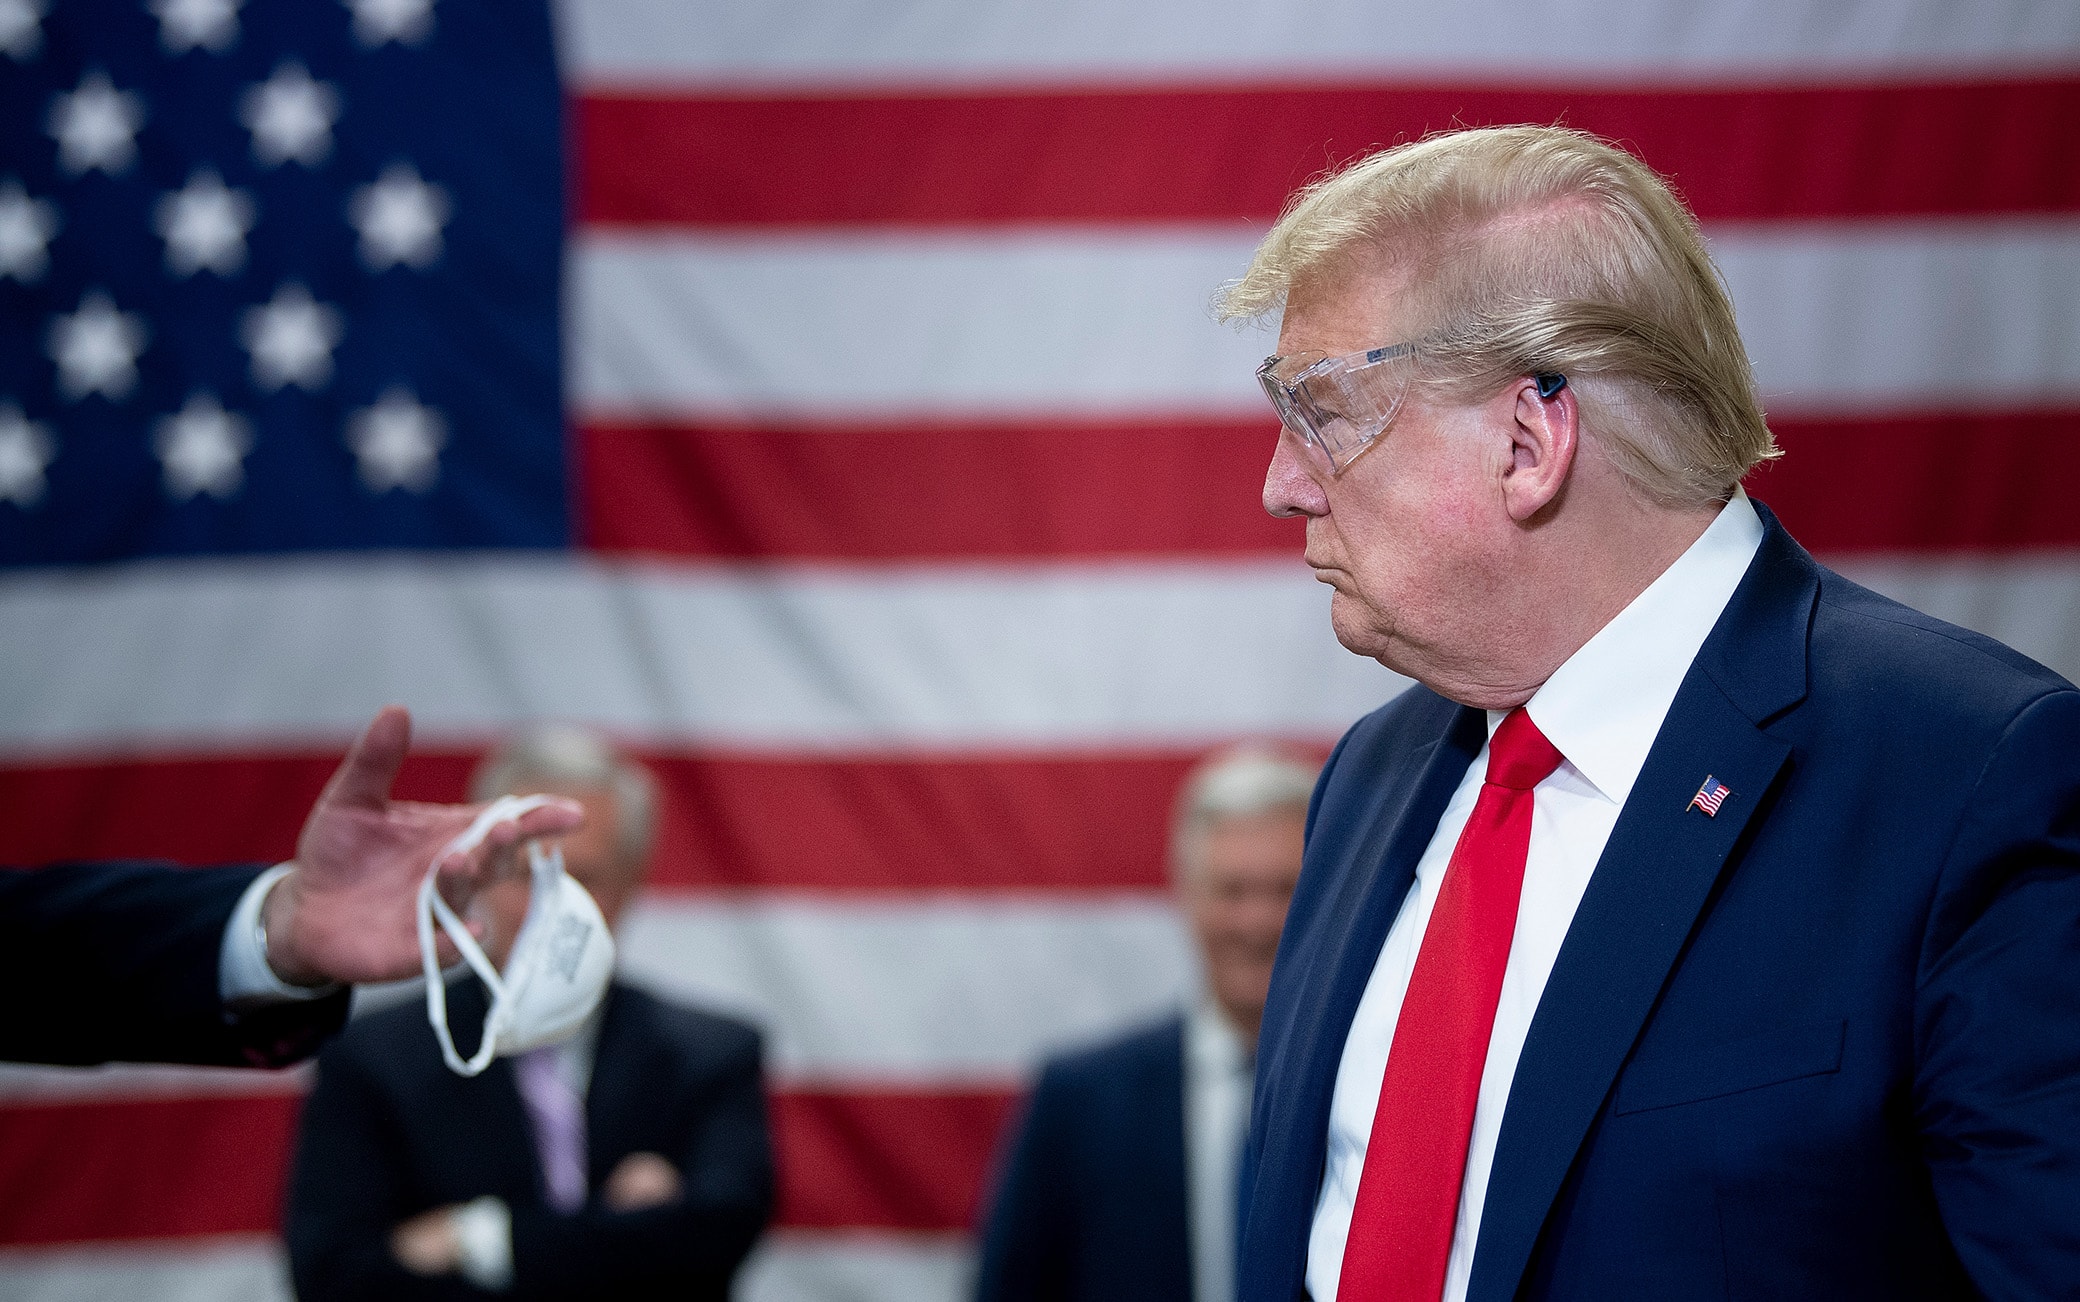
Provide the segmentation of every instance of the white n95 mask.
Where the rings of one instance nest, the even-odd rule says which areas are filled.
[[[538,840],[527,843],[532,875],[529,907],[501,974],[436,887],[436,872],[431,865],[417,896],[417,927],[427,988],[428,1015],[449,1068],[465,1077],[480,1074],[495,1056],[519,1054],[574,1034],[598,1005],[610,981],[614,964],[614,942],[599,908],[584,887],[565,872],[561,849],[544,850]],[[436,954],[436,921],[486,987],[490,998],[476,1054],[465,1060],[457,1050],[448,1025],[446,992]],[[495,825],[550,802],[545,796],[504,797],[494,802],[433,861],[476,848]]]

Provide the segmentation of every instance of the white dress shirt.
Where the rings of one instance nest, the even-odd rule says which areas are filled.
[[[1639,596],[1553,673],[1525,708],[1565,761],[1535,788],[1532,827],[1517,920],[1478,1095],[1443,1293],[1443,1302],[1464,1302],[1495,1148],[1517,1063],[1548,976],[1598,860],[1690,665],[1741,580],[1762,540],[1763,526],[1745,494],[1738,491],[1702,536]],[[1393,1034],[1421,943],[1450,858],[1479,793],[1488,763],[1485,745],[1454,792],[1416,869],[1416,880],[1386,938],[1349,1030],[1336,1077],[1328,1126],[1326,1166],[1310,1234],[1305,1284],[1314,1302],[1331,1302],[1336,1296],[1346,1240]],[[1490,735],[1504,714],[1489,712]]]
[[[292,870],[292,864],[279,864],[263,872],[243,892],[227,924],[219,949],[219,991],[222,1002],[233,1010],[322,998],[339,989],[337,984],[303,988],[281,981],[268,963],[261,924],[262,906],[273,887]]]
[[[1240,1033],[1210,999],[1201,999],[1186,1016],[1184,1028],[1184,1065],[1187,1214],[1195,1302],[1234,1302],[1239,1166],[1248,1122],[1253,1086],[1253,1062]]]

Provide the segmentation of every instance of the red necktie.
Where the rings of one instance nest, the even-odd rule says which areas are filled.
[[[1563,758],[1520,707],[1505,718],[1491,738],[1487,772],[1471,815],[1456,844],[1424,936],[1394,1033],[1360,1180],[1340,1275],[1338,1302],[1437,1302],[1443,1289],[1478,1093],[1513,935],[1531,831],[1534,786],[1555,770]]]

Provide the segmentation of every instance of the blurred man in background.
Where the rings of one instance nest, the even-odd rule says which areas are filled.
[[[1177,896],[1203,960],[1206,992],[1190,1010],[1110,1042],[1056,1059],[1045,1067],[1010,1151],[985,1229],[979,1295],[984,1302],[1131,1298],[1151,1302],[1232,1302],[1238,1165],[1249,1113],[1255,1044],[1283,920],[1301,866],[1306,812],[1316,767],[1264,749],[1244,747],[1213,756],[1189,774],[1177,802],[1169,854]]]
[[[730,1280],[771,1214],[773,1181],[756,1030],[738,1022],[666,1003],[617,980],[593,1017],[569,1040],[493,1063],[476,1078],[451,1073],[417,1002],[358,1020],[324,1055],[304,1115],[291,1191],[287,1235],[298,1292],[306,1299],[462,1297],[505,1291],[524,1297],[726,1297]],[[585,810],[585,825],[562,842],[567,872],[593,895],[610,926],[616,923],[644,880],[653,841],[656,797],[651,775],[587,732],[545,727],[488,756],[472,780],[474,797],[543,793],[569,797]],[[514,876],[480,898],[488,955],[502,966],[527,913],[529,881]],[[451,987],[449,1008],[459,1044],[475,1044],[486,1008],[482,985],[467,976]]]

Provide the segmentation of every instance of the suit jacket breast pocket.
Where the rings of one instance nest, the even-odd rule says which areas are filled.
[[[1782,1028],[1688,1054],[1642,1060],[1629,1065],[1622,1077],[1612,1109],[1617,1116],[1715,1099],[1840,1071],[1846,1032],[1845,1021],[1829,1020]]]

